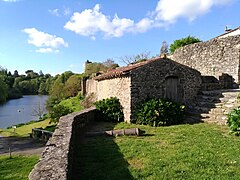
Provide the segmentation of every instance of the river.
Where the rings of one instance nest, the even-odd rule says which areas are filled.
[[[0,128],[5,128],[14,125],[22,123],[25,123],[33,120],[37,120],[40,118],[37,116],[37,112],[39,112],[39,109],[43,110],[45,114],[47,111],[45,107],[46,101],[49,97],[45,95],[29,95],[27,96],[23,96],[23,98],[18,99],[10,100],[5,103],[0,105]]]

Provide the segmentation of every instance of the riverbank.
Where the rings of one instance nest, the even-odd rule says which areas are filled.
[[[41,128],[45,129],[46,128],[49,126],[56,125],[55,123],[50,123],[50,119],[45,119],[47,120],[40,121],[33,123],[21,126],[22,127],[17,127],[15,130],[15,132],[13,128],[5,129],[0,129],[0,136],[7,137],[11,136],[20,137],[29,137],[30,133],[31,133],[33,128]],[[53,128],[52,130],[54,130]]]
[[[28,122],[32,120],[38,120],[40,115],[46,114],[47,112],[45,105],[48,98],[48,96],[42,95],[43,96],[37,95],[29,95],[19,99],[10,100],[5,103],[0,105],[0,128],[6,128],[14,125]]]
[[[25,125],[20,126],[22,127],[17,127],[15,133],[13,128],[5,129],[0,129],[0,167],[1,171],[0,175],[0,179],[13,179],[17,180],[28,179],[28,175],[38,160],[45,147],[45,142],[41,142],[33,139],[28,136],[32,131],[33,128],[46,128],[51,127],[55,124],[50,124],[50,119],[45,119],[47,120],[40,121]],[[11,159],[9,156],[9,147],[11,147]]]

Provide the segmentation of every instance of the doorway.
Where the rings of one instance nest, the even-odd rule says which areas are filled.
[[[180,100],[179,94],[180,94],[179,90],[178,86],[179,88],[179,78],[176,76],[170,76],[166,78],[166,87],[165,98],[169,99],[175,102],[179,102]]]

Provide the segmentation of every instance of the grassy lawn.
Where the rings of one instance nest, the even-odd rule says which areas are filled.
[[[240,138],[229,134],[227,127],[223,126],[202,123],[193,125],[182,125],[156,128],[147,126],[127,125],[122,123],[115,126],[115,129],[137,127],[146,131],[145,136],[136,137],[132,136],[102,137],[88,138],[84,143],[79,145],[78,152],[75,157],[75,171],[81,179],[168,179],[239,179],[240,175],[240,157],[239,153],[240,147]]]
[[[32,169],[33,167],[37,162],[39,158],[39,156],[35,156],[31,155],[33,156],[12,156],[14,157],[10,159],[8,156],[0,156],[0,179],[3,180],[23,180],[28,179],[28,175]]]
[[[38,128],[43,127],[41,128],[46,128],[46,127],[51,125],[50,123],[50,119],[45,119],[47,120],[37,122],[30,124],[24,125],[20,127],[17,127],[16,130],[16,134],[13,133],[13,129],[12,128],[8,129],[0,129],[0,135],[5,136],[12,136],[25,137],[29,136],[29,133],[31,133],[33,128]]]

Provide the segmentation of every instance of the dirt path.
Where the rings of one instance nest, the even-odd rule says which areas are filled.
[[[0,137],[0,155],[8,154],[9,152],[9,145],[11,148],[12,154],[32,155],[40,155],[43,151],[45,147],[45,143],[37,141],[31,138],[27,137],[22,138],[18,137]]]

